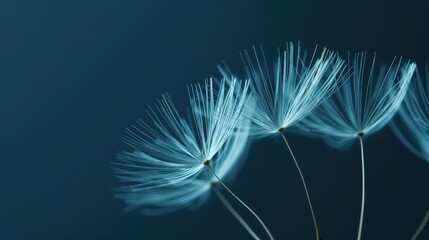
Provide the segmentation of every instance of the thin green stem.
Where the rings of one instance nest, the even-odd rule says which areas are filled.
[[[254,239],[259,240],[261,240],[260,239],[250,227],[246,222],[237,212],[223,195],[215,186],[212,186],[212,188],[215,194],[224,205],[229,211],[238,221],[249,233]]]
[[[362,134],[358,134],[359,142],[360,140],[361,154],[362,173],[362,193],[361,208],[359,224],[359,227],[357,239],[359,240],[361,239],[363,222],[364,214],[365,196],[365,174],[364,155],[364,150],[363,143]]]
[[[249,211],[252,213],[252,214],[258,221],[262,226],[271,240],[275,240],[274,239],[271,233],[259,216],[248,206],[238,197],[228,188],[218,176],[210,165],[208,160],[204,162],[204,164],[211,172],[223,187],[240,203]]]
[[[288,142],[284,133],[283,130],[279,130],[279,132],[283,138],[284,141],[292,157],[298,171],[300,175],[304,188],[309,206],[312,216],[317,240],[321,239],[320,238],[320,236],[313,208],[308,190],[306,184],[304,177],[297,161]]]
[[[427,211],[425,216],[422,221],[417,230],[411,239],[412,240],[416,240],[417,238],[420,234],[429,220],[429,208],[428,211]]]

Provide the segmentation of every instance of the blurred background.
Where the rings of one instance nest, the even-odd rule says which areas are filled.
[[[397,55],[422,64],[429,59],[428,4],[424,0],[340,1],[291,0],[279,1],[256,0],[220,1],[83,0],[67,1],[20,1],[2,0],[0,4],[0,221],[0,239],[250,239],[250,237],[214,196],[197,211],[184,210],[171,214],[154,217],[143,216],[137,211],[123,214],[124,202],[113,198],[112,189],[119,184],[112,175],[111,166],[117,152],[128,148],[120,141],[124,130],[138,118],[147,119],[144,109],[166,91],[183,111],[188,103],[186,85],[199,82],[210,76],[220,76],[215,66],[225,61],[238,75],[244,71],[239,53],[242,49],[262,45],[268,56],[272,56],[289,41],[300,41],[304,49],[312,50],[316,44],[337,51],[344,56],[349,51],[377,51],[378,61],[389,62]],[[367,192],[363,239],[410,239],[429,206],[429,164],[410,153],[387,128],[365,141],[366,154]],[[247,161],[235,182],[231,183],[232,189],[262,217],[277,239],[315,239],[311,216],[297,171],[281,138],[268,138],[253,143],[247,157]],[[330,149],[323,141],[290,134],[289,140],[305,174],[323,239],[355,239],[357,234],[360,206],[360,152],[357,143],[347,152]],[[242,208],[243,214],[264,237],[262,230]],[[429,239],[429,227],[425,228],[420,239]]]

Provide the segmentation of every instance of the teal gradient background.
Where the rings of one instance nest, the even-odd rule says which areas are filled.
[[[240,75],[244,72],[239,53],[242,49],[262,45],[270,57],[289,41],[300,41],[305,49],[312,50],[316,44],[337,51],[344,56],[350,51],[376,51],[379,61],[388,62],[395,56],[413,59],[421,65],[429,59],[429,5],[424,1],[387,1],[317,1],[313,0],[287,1],[157,1],[130,0],[21,1],[2,0],[0,7],[0,239],[249,239],[248,235],[215,197],[197,211],[184,210],[176,213],[154,217],[143,216],[138,212],[123,213],[124,203],[113,198],[112,188],[119,184],[112,175],[111,166],[117,152],[127,148],[120,140],[124,130],[138,118],[147,119],[144,109],[166,91],[183,111],[188,103],[185,85],[200,82],[209,76],[219,76],[216,66],[224,61]],[[367,197],[363,239],[410,239],[429,206],[429,164],[409,152],[387,128],[366,140]],[[245,164],[234,183],[230,183],[234,191],[260,214],[277,239],[314,239],[312,221],[298,174],[283,142],[279,137],[256,141],[252,145]],[[321,141],[291,134],[289,139],[304,172],[313,202],[323,239],[354,239],[357,233],[360,205],[360,158],[358,144],[345,153],[331,149]],[[243,213],[262,235],[262,230],[242,208]],[[421,239],[429,239],[429,226],[422,233]]]

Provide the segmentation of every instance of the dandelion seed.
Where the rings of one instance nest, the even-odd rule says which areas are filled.
[[[427,147],[429,144],[429,66],[426,66],[426,80],[422,79],[419,74],[415,74],[407,94],[401,107],[398,112],[397,117],[394,118],[390,125],[395,134],[406,147],[412,152],[429,163],[429,148]]]
[[[242,57],[245,64],[247,74],[251,81],[251,99],[247,105],[244,114],[252,121],[252,134],[257,137],[263,137],[270,136],[274,134],[280,134],[284,140],[300,175],[313,219],[317,239],[320,238],[315,216],[305,181],[302,172],[294,155],[286,139],[284,131],[298,123],[335,91],[336,76],[344,71],[343,62],[333,53],[323,49],[320,57],[316,58],[317,47],[310,61],[306,61],[306,53],[301,52],[300,46],[296,47],[290,42],[283,53],[279,53],[274,65],[274,71],[272,75],[261,47],[260,55],[254,47],[254,59],[246,50]],[[221,71],[224,76],[230,76],[232,75],[228,68],[221,68]]]
[[[140,120],[132,129],[128,129],[124,137],[124,141],[135,150],[131,152],[121,152],[118,156],[120,162],[115,163],[114,172],[119,178],[123,185],[116,197],[124,199],[130,209],[141,208],[145,214],[161,214],[179,210],[188,207],[198,207],[206,201],[212,189],[224,204],[243,226],[255,239],[260,239],[248,225],[226,200],[217,188],[216,183],[220,183],[224,187],[244,206],[257,218],[272,240],[273,238],[261,219],[224,184],[222,180],[230,180],[235,177],[242,162],[241,157],[246,148],[249,134],[248,128],[239,127],[243,120],[242,112],[248,97],[247,90],[249,86],[247,81],[243,84],[235,79],[219,81],[217,91],[214,87],[214,81],[211,79],[202,85],[193,85],[188,88],[191,108],[190,118],[186,120],[181,118],[172,101],[168,95],[163,95],[160,101],[147,111],[152,121],[151,125]]]
[[[246,66],[246,71],[251,80],[251,94],[257,101],[255,105],[245,109],[247,115],[252,116],[253,127],[252,131],[254,135],[262,137],[273,134],[277,134],[279,129],[286,129],[301,121],[301,120],[335,91],[335,76],[339,73],[343,71],[343,61],[337,57],[334,53],[323,50],[320,57],[314,60],[317,50],[316,48],[310,62],[306,61],[305,52],[301,52],[300,46],[296,47],[290,42],[287,49],[283,53],[279,53],[274,65],[274,76],[271,75],[265,59],[264,53],[261,48],[261,57],[254,48],[254,61],[246,50],[244,53],[244,59]],[[332,66],[329,76],[324,76]]]
[[[393,131],[402,143],[412,152],[429,163],[429,83],[429,66],[426,64],[425,79],[422,79],[418,73],[414,75],[407,94],[399,110],[397,115],[391,123],[390,125]],[[429,210],[428,210],[419,227],[411,239],[413,240],[417,238],[429,220]]]
[[[331,146],[337,148],[342,148],[350,146],[357,138],[360,142],[361,150],[362,176],[362,199],[358,235],[359,240],[361,237],[362,231],[365,197],[365,176],[364,157],[363,138],[376,132],[386,125],[392,118],[400,106],[407,91],[410,80],[416,68],[415,64],[409,62],[403,63],[401,59],[397,60],[395,59],[389,67],[382,66],[377,75],[375,67],[375,55],[370,65],[369,69],[367,69],[366,58],[366,53],[355,54],[352,69],[353,72],[351,78],[346,81],[334,95],[323,103],[311,114],[297,125],[302,131],[312,136],[318,136],[323,138]]]

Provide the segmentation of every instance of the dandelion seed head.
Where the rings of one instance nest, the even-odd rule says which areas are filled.
[[[403,100],[408,89],[409,84],[416,67],[414,63],[409,62],[405,62],[401,59],[394,59],[389,66],[383,65],[377,69],[375,55],[369,62],[366,58],[366,53],[357,53],[349,66],[352,74],[336,92],[300,123],[296,126],[303,132],[311,136],[316,136],[324,138],[329,145],[336,148],[346,148],[352,144],[357,138],[373,134],[385,126],[392,118],[399,108]]]
[[[233,179],[241,165],[241,158],[247,147],[249,131],[245,128],[238,128],[238,123],[243,121],[242,112],[248,97],[247,91],[248,83],[233,79],[223,79],[219,81],[211,79],[202,84],[192,85],[188,87],[190,102],[190,116],[186,119],[181,117],[170,97],[165,93],[158,102],[148,109],[149,123],[139,120],[136,125],[126,130],[123,138],[125,143],[131,147],[133,151],[125,151],[118,154],[118,162],[114,164],[113,170],[122,185],[117,192],[116,197],[125,200],[128,206],[128,210],[139,208],[146,214],[160,214],[175,211],[183,208],[199,206],[208,199],[211,184],[218,181],[206,166],[210,163],[211,168],[221,177],[225,180]]]
[[[402,105],[399,110],[397,115],[391,123],[390,125],[392,130],[402,143],[412,152],[429,163],[429,87],[429,66],[426,64],[425,76],[423,76],[418,72],[414,75],[406,96]]]
[[[247,75],[250,81],[251,96],[244,110],[244,115],[251,119],[252,125],[252,135],[259,137],[267,136],[278,133],[279,129],[284,129],[293,126],[304,118],[326,98],[334,92],[337,78],[336,76],[344,71],[344,61],[339,58],[333,53],[325,49],[321,52],[320,56],[316,57],[317,51],[317,47],[311,59],[307,61],[306,52],[302,52],[300,45],[295,47],[293,43],[289,43],[283,52],[279,52],[272,70],[268,66],[263,50],[258,51],[255,47],[251,55],[246,49],[242,55]],[[229,69],[225,68],[220,70],[226,76],[230,75]]]

